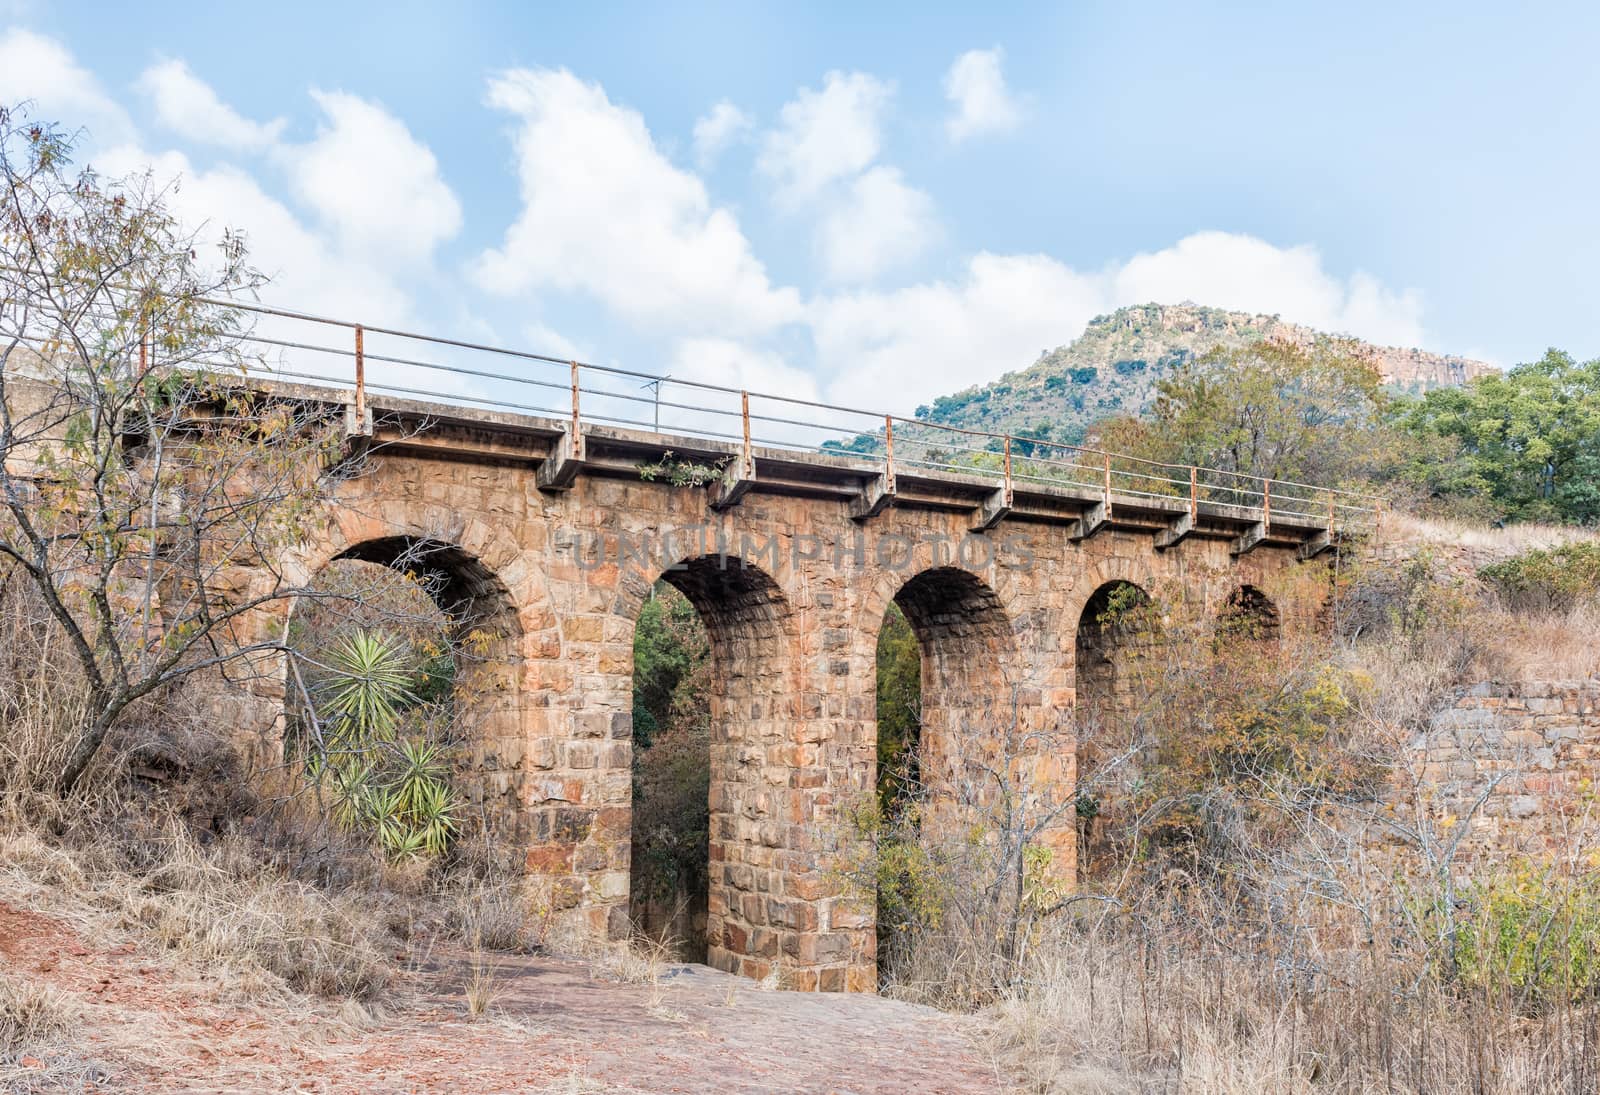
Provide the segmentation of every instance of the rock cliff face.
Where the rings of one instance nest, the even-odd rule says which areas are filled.
[[[1267,315],[1253,315],[1190,304],[1160,305],[1130,306],[1091,321],[1083,335],[1069,345],[1043,352],[1033,365],[988,384],[935,400],[918,415],[947,425],[1014,433],[1028,432],[1068,442],[1079,440],[1085,427],[1111,414],[1142,412],[1154,398],[1157,382],[1182,364],[1218,346],[1233,348],[1266,339],[1283,339],[1307,346],[1325,333]],[[1483,362],[1431,353],[1414,348],[1382,347],[1356,341],[1357,351],[1371,360],[1390,387],[1410,392],[1461,384],[1495,369]]]

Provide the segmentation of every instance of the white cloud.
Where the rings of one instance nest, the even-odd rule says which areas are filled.
[[[71,133],[83,127],[96,144],[128,140],[135,130],[125,110],[105,93],[95,76],[78,65],[70,53],[56,40],[16,27],[0,34],[0,102],[12,107],[27,100],[33,102],[33,120],[58,123]]]
[[[753,119],[730,101],[722,100],[713,106],[709,112],[697,120],[693,128],[693,135],[697,161],[703,169],[709,167],[732,142],[748,133],[753,126]]]
[[[1285,319],[1329,331],[1353,334],[1381,344],[1419,345],[1423,342],[1421,296],[1414,290],[1392,292],[1361,271],[1343,280],[1325,270],[1320,253],[1309,244],[1283,248],[1248,235],[1209,231],[1192,234],[1170,247],[1134,256],[1111,276],[1110,295],[1116,306],[1146,302],[1175,303],[1187,300],[1216,307],[1282,315]]]
[[[551,288],[587,293],[633,324],[660,332],[741,334],[767,331],[802,318],[801,298],[793,288],[774,288],[731,213],[712,206],[701,179],[672,165],[658,150],[640,114],[611,103],[600,85],[583,82],[566,70],[512,70],[490,81],[488,103],[516,117],[515,149],[524,207],[499,247],[485,252],[476,264],[474,279],[486,290],[506,295]]]
[[[818,229],[818,244],[828,276],[837,281],[865,281],[919,257],[937,235],[933,204],[928,195],[906,184],[899,169],[879,165],[854,178],[847,194],[827,210]]]
[[[1073,340],[1092,317],[1128,304],[1189,302],[1272,315],[1325,330],[1348,333],[1382,344],[1424,345],[1420,295],[1414,290],[1392,291],[1361,271],[1343,279],[1327,271],[1317,250],[1311,246],[1279,247],[1247,235],[1203,231],[1156,252],[1141,254],[1097,272],[1079,272],[1046,255],[1003,256],[985,253],[972,257],[962,279],[877,292],[864,291],[821,298],[811,308],[818,361],[836,369],[827,387],[830,400],[900,409],[1028,365],[1040,352]]]
[[[913,286],[886,292],[863,292],[822,299],[813,308],[814,334],[819,361],[838,370],[827,385],[830,398],[849,405],[904,410],[932,396],[952,392],[1031,362],[1041,349],[1067,342],[1102,308],[1103,288],[1094,276],[1079,274],[1048,256],[978,254],[969,261],[962,280]]]
[[[795,422],[829,419],[827,414],[768,397],[777,396],[814,402],[822,399],[815,374],[789,364],[779,353],[726,338],[706,337],[680,340],[675,347],[667,373],[676,380],[698,381],[724,388],[742,389],[750,393],[751,433],[755,442],[813,446],[838,435],[837,415],[830,429],[808,428]],[[662,428],[716,435],[736,440],[741,432],[741,400],[736,393],[681,387],[670,383],[663,386],[663,400],[722,410],[722,414],[665,407],[660,410]],[[641,412],[636,408],[630,414],[637,420]]]
[[[779,200],[792,204],[814,197],[828,184],[859,173],[871,164],[880,151],[882,118],[893,94],[893,86],[864,73],[828,72],[821,92],[804,88],[781,111],[779,127],[767,135],[758,163],[759,169],[777,183]]]
[[[946,131],[950,141],[959,142],[979,134],[1012,130],[1020,123],[1022,112],[1020,104],[1007,88],[1001,69],[1003,51],[997,47],[989,50],[972,50],[962,54],[953,62],[944,79],[945,97],[955,106],[955,112],[946,122]]]
[[[183,60],[169,60],[146,69],[137,82],[138,88],[150,98],[161,123],[189,140],[242,150],[257,150],[269,147],[278,140],[286,124],[282,118],[259,124],[243,117],[221,100],[210,86],[195,76]]]
[[[874,164],[881,150],[883,117],[893,95],[893,86],[863,73],[828,72],[820,91],[804,88],[781,111],[779,126],[767,134],[757,168],[775,184],[777,203],[791,212],[806,211],[816,216],[815,246],[825,276],[834,282],[868,281],[921,255],[938,233],[930,196],[908,184],[899,168]]]
[[[429,148],[415,139],[404,124],[380,106],[347,93],[311,91],[328,120],[311,143],[282,150],[282,158],[294,193],[335,230],[347,248],[379,258],[414,263],[425,261],[437,245],[455,235],[462,225],[462,207],[440,175],[438,162]]]
[[[201,172],[180,152],[170,151],[154,154],[130,144],[106,152],[104,159],[108,171],[132,173],[149,167],[159,185],[168,185],[168,205],[183,223],[200,232],[202,246],[217,242],[226,228],[242,233],[249,248],[250,262],[272,278],[270,297],[276,303],[340,317],[395,323],[402,321],[409,311],[407,297],[379,265],[341,254],[322,235],[309,229],[285,205],[265,192],[252,176],[228,164]]]

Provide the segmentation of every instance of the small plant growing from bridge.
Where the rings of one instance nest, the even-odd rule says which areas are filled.
[[[662,481],[674,486],[702,487],[725,481],[731,473],[733,458],[727,457],[712,463],[703,463],[677,457],[672,451],[668,449],[657,462],[638,465],[639,477],[646,481]]]

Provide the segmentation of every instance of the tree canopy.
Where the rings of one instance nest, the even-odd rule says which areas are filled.
[[[1437,389],[1398,408],[1398,421],[1415,436],[1453,441],[1454,454],[1447,459],[1413,462],[1410,475],[1436,495],[1481,498],[1500,518],[1578,522],[1600,519],[1600,358],[1579,364],[1571,355],[1552,349],[1541,360],[1517,366],[1506,373],[1480,377],[1464,388]]]
[[[1157,399],[1145,418],[1121,417],[1101,423],[1094,440],[1108,450],[1172,464],[1205,466],[1258,477],[1331,483],[1370,476],[1387,451],[1372,444],[1373,432],[1382,428],[1388,401],[1378,371],[1346,342],[1328,339],[1308,347],[1271,339],[1236,348],[1218,348],[1185,365],[1159,382]]]

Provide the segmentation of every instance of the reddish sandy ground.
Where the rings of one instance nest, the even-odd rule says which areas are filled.
[[[0,969],[19,977],[42,979],[68,995],[82,1010],[82,1027],[52,1051],[0,1061],[2,1090],[400,1092],[686,1092],[971,1093],[1003,1091],[1006,1086],[971,1040],[966,1022],[926,1008],[869,997],[774,992],[701,966],[670,966],[654,985],[613,983],[582,962],[545,957],[493,956],[493,1000],[485,1017],[469,1019],[463,987],[471,966],[464,955],[437,956],[406,975],[402,1006],[377,1020],[329,1005],[301,1007],[226,1000],[214,988],[183,981],[174,964],[126,945],[94,947],[59,920],[0,903]]]

